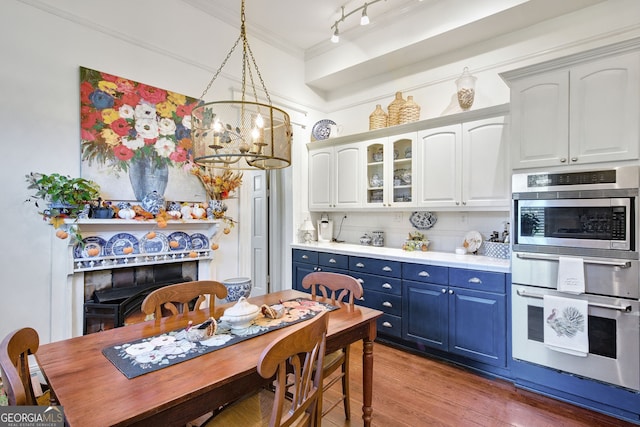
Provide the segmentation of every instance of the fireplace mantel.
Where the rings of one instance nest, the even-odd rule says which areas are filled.
[[[51,341],[55,341],[81,335],[83,331],[84,283],[84,272],[89,271],[170,263],[197,262],[199,279],[211,279],[211,265],[215,251],[208,247],[196,250],[170,251],[147,254],[143,253],[127,255],[106,254],[101,256],[74,259],[74,243],[69,240],[61,240],[55,236],[55,230],[51,227],[52,252],[51,283]],[[86,219],[69,222],[77,228],[83,238],[98,236],[107,241],[113,236],[122,233],[129,233],[139,240],[151,231],[167,235],[180,230],[188,234],[201,233],[208,237],[211,243],[218,230],[221,220],[168,220],[166,228],[159,228],[154,220],[147,221],[112,219]]]

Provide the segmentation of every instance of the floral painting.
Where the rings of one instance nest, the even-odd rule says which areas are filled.
[[[80,102],[82,175],[99,183],[106,197],[125,200],[141,200],[148,192],[155,191],[172,200],[196,200],[201,198],[202,189],[189,171],[193,166],[191,131],[191,112],[199,100],[181,94],[103,72],[80,67]]]

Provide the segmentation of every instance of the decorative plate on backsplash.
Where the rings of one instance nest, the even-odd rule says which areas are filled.
[[[420,212],[413,212],[410,217],[410,221],[412,225],[416,228],[420,230],[424,230],[429,229],[436,223],[437,219],[436,215],[434,213],[427,211]]]
[[[324,119],[315,123],[312,129],[312,133],[313,137],[317,140],[323,140],[329,138],[331,129],[330,130],[330,125],[337,125],[334,121],[328,119]]]

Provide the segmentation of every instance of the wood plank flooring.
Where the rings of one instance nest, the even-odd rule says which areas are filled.
[[[486,378],[456,366],[410,353],[376,342],[374,346],[374,388],[372,425],[378,427],[465,426],[571,427],[594,426],[610,427],[632,426],[632,424],[572,405],[519,389],[509,382]],[[362,347],[360,343],[352,345],[351,370],[351,421],[345,421],[341,404],[323,418],[323,427],[362,426],[362,386],[361,382],[362,364]],[[336,400],[335,392],[331,388],[325,396],[326,401]],[[332,388],[339,390],[339,383]]]

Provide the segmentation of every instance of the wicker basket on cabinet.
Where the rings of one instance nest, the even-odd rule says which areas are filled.
[[[396,92],[395,99],[389,104],[388,109],[388,126],[394,126],[400,124],[400,111],[402,107],[406,101],[402,97],[402,92]]]
[[[420,106],[413,100],[413,96],[408,96],[406,102],[402,106],[400,110],[399,124],[409,123],[418,121],[420,116]]]
[[[381,129],[387,127],[388,123],[388,117],[387,113],[385,113],[380,104],[377,104],[375,109],[369,117],[369,130]]]

